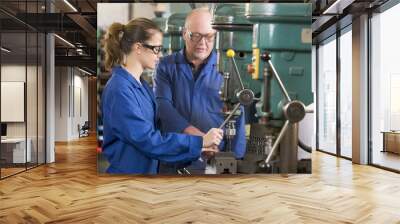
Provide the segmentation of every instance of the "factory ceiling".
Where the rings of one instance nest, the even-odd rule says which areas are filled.
[[[20,32],[51,32],[57,34],[55,39],[56,65],[72,65],[85,67],[92,71],[96,71],[96,51],[97,7],[97,3],[112,2],[131,2],[133,1],[91,0],[37,0],[33,1],[19,0],[0,0],[0,24],[2,32],[7,34],[5,38],[15,38],[15,43],[12,47],[16,48],[21,47],[17,44],[25,44],[23,40],[19,40],[15,35]],[[299,2],[312,3],[313,12],[312,23],[313,42],[315,43],[327,36],[331,35],[339,28],[347,25],[351,23],[352,18],[362,12],[375,10],[389,0],[311,0],[299,1],[293,0],[291,1],[268,1],[271,2]],[[192,8],[197,6],[192,2]],[[266,2],[264,1],[251,1],[254,2]],[[30,50],[28,45],[28,55]]]

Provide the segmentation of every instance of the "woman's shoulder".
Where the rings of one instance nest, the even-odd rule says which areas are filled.
[[[112,92],[116,93],[118,92],[120,93],[129,91],[130,93],[131,85],[123,76],[122,76],[117,73],[112,73],[110,79],[108,80],[105,88],[109,91],[107,92]]]

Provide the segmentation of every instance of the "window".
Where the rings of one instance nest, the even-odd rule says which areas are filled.
[[[379,14],[374,14],[371,20],[371,39],[372,43],[371,56],[372,63],[371,64],[372,69],[371,76],[371,97],[370,102],[371,106],[370,117],[371,121],[372,159],[373,164],[397,170],[400,170],[400,134],[392,131],[400,131],[400,70],[398,56],[398,52],[400,52],[400,46],[399,44],[400,34],[397,29],[392,28],[397,27],[400,20],[400,6],[399,4]],[[384,138],[387,133],[388,138]]]
[[[318,85],[318,125],[318,149],[324,151],[332,153],[336,153],[336,114],[336,51],[336,43],[335,36],[333,36],[324,43],[320,44],[318,48]]]
[[[10,15],[1,12],[0,17],[11,22],[0,24],[0,44],[1,48],[0,67],[0,86],[2,102],[0,106],[0,111],[2,115],[1,120],[2,127],[6,127],[6,133],[2,134],[2,138],[0,146],[0,178],[4,178],[11,175],[18,173],[45,163],[45,71],[44,67],[45,63],[45,35],[39,31]],[[25,1],[8,1],[1,5],[20,9],[20,16],[28,15],[25,13],[40,13],[43,9],[40,7],[46,3],[42,1],[27,2]]]
[[[347,27],[349,28],[344,29],[340,37],[340,101],[340,155],[345,157],[352,158],[352,35],[351,26]]]

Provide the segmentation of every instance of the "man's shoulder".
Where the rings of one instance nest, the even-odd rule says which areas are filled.
[[[163,57],[161,58],[159,64],[162,65],[167,65],[176,64],[177,59],[176,59],[178,56],[179,52],[175,52],[171,54]]]

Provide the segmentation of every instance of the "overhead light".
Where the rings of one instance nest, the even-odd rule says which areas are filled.
[[[3,51],[7,53],[10,53],[12,51],[4,47],[1,47],[1,49],[0,47],[1,51]]]
[[[75,45],[74,45],[65,39],[60,36],[56,34],[54,34],[56,37],[68,45],[74,48],[75,48]]]
[[[322,14],[326,15],[329,14],[342,14],[344,9],[346,8],[354,2],[356,0],[337,0],[325,10],[324,11]]]
[[[324,11],[322,14],[331,14],[332,13],[331,10],[334,9],[336,9],[334,8],[338,6],[337,5],[340,1],[341,0],[337,0],[325,10]]]
[[[78,10],[69,2],[67,1],[69,0],[64,0],[64,1],[73,11],[78,12]]]
[[[93,74],[89,72],[78,67],[78,71],[79,70],[84,73],[90,76]]]

